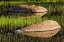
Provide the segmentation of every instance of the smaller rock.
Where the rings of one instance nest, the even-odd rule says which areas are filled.
[[[21,5],[19,6],[14,7],[8,11],[10,12],[19,13],[34,13],[35,16],[40,16],[40,17],[46,14],[47,13],[47,9],[41,6],[33,5]],[[39,13],[39,14],[35,14],[35,13]],[[41,12],[43,14],[40,14]],[[31,14],[32,16],[34,15],[32,14]],[[26,17],[26,14],[25,15]],[[28,15],[29,14],[27,14],[27,15]]]
[[[33,5],[20,5],[20,7],[27,8],[27,9],[31,9],[33,13],[34,12],[39,12],[44,13],[42,12],[47,12],[47,9],[41,6]]]

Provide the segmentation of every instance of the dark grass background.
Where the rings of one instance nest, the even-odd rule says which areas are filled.
[[[53,1],[47,0],[17,0],[19,1],[15,0],[7,0],[3,1],[5,0],[0,0],[0,42],[64,42],[64,0],[51,0]],[[59,32],[54,36],[50,38],[43,38],[33,37],[25,36],[21,34],[15,34],[14,31],[16,29],[22,28],[29,25],[34,24],[38,22],[44,21],[45,20],[54,20],[58,22],[61,26],[62,28],[60,32]],[[9,17],[7,11],[15,6],[18,6],[23,4],[33,4],[42,6],[47,8],[48,9],[48,13],[42,17],[38,18],[31,17],[29,18],[24,18],[19,15],[10,15]],[[18,13],[8,13],[11,14],[20,14]]]

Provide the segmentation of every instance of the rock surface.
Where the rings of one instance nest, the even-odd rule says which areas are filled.
[[[28,8],[26,9],[31,9],[33,13],[34,12],[43,12],[41,13],[46,12],[47,12],[47,9],[41,6],[33,5],[21,5],[18,7]]]
[[[43,37],[50,37],[56,34],[61,28],[59,24],[55,21],[51,20],[47,20],[45,21],[31,25],[24,28],[18,29],[20,30],[15,30],[15,33],[21,34],[21,33],[29,36],[33,36],[38,37],[36,36],[40,37],[42,36]],[[40,36],[39,35],[40,33]]]
[[[19,6],[14,7],[8,11],[10,12],[21,13],[21,12],[24,13],[35,13],[33,14],[37,16],[37,15],[42,16],[46,14],[47,13],[47,9],[41,6],[33,5],[21,5]],[[36,13],[43,13],[41,14],[35,14]]]

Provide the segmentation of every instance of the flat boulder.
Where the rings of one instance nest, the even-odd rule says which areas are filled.
[[[41,13],[43,14],[38,14],[40,16],[42,16],[46,14],[47,13],[47,9],[41,6],[35,5],[19,5],[21,6],[17,6],[10,9],[9,12],[19,13]],[[37,16],[37,14],[34,14],[35,15]],[[27,15],[28,15],[29,14],[27,14]]]
[[[44,38],[51,37],[56,34],[58,33],[58,32],[61,28],[61,27],[56,21],[50,20],[45,20],[47,21],[40,22],[26,27],[19,29],[20,30],[15,30],[15,33],[21,34],[21,33],[25,35],[37,37],[43,37]]]
[[[20,7],[27,8],[27,9],[31,9],[33,13],[34,12],[39,12],[44,13],[42,12],[47,12],[47,9],[41,6],[35,5],[20,5]]]

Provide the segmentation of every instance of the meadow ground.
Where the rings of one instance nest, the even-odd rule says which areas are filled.
[[[25,18],[18,15],[19,16],[15,15],[17,16],[12,15],[14,16],[8,16],[7,14],[7,10],[10,10],[8,9],[15,7],[13,6],[17,6],[23,4],[30,4],[26,2],[21,2],[23,3],[19,2],[11,2],[13,3],[9,2],[1,2],[0,5],[0,42],[6,42],[4,41],[9,42],[64,42],[64,4],[62,3],[38,3],[38,6],[39,5],[47,8],[48,10],[48,12],[45,16],[36,18],[34,17]],[[45,20],[54,20],[58,22],[61,26],[62,28],[60,32],[54,36],[50,38],[42,39],[44,38],[31,37],[25,36],[21,34],[20,35],[16,34],[13,33],[14,30],[20,28],[22,28],[29,25],[34,24],[38,22],[41,22]],[[29,3],[31,4],[35,4],[36,6],[37,3]],[[12,14],[14,14],[13,12]],[[10,14],[11,14],[11,13],[10,12]],[[28,39],[29,39],[29,40],[28,41]]]

